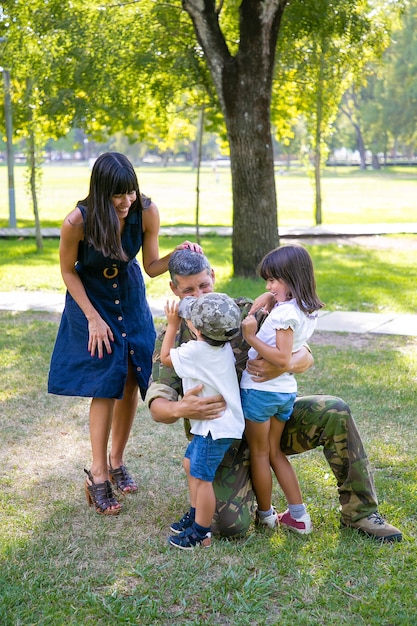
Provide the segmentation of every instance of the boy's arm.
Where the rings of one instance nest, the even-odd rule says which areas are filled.
[[[170,355],[170,350],[175,347],[175,342],[176,336],[180,323],[180,318],[177,313],[178,309],[178,304],[175,302],[167,302],[164,308],[168,323],[163,339],[160,352],[160,360],[163,365],[172,368],[172,361]]]
[[[160,359],[163,365],[168,367],[172,367],[172,361],[170,355],[170,349],[174,348],[177,329],[172,325],[168,325],[164,336],[163,341],[161,346]]]

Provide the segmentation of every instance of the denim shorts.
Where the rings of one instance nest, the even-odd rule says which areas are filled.
[[[245,419],[256,422],[263,422],[267,421],[273,416],[282,421],[288,421],[292,414],[294,404],[296,397],[296,393],[287,393],[264,391],[253,389],[241,389],[241,399],[243,412]]]
[[[222,438],[213,440],[210,433],[206,436],[194,435],[186,450],[185,455],[190,461],[190,474],[195,478],[208,482],[213,482],[216,472],[226,453],[235,440],[232,438]]]

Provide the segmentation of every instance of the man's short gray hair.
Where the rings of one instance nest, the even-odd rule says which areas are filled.
[[[209,275],[212,269],[206,256],[200,253],[193,251],[188,248],[185,249],[177,250],[171,255],[168,265],[168,268],[172,282],[175,286],[177,285],[176,276],[190,276],[198,274],[205,270]]]

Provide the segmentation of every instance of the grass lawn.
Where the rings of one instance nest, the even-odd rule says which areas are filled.
[[[417,338],[316,332],[311,341],[316,366],[298,379],[300,394],[324,393],[340,396],[351,405],[373,469],[382,515],[403,531],[403,543],[382,546],[348,529],[340,530],[336,484],[320,449],[292,459],[316,530],[306,539],[282,531],[272,534],[251,528],[244,540],[233,542],[215,540],[211,549],[189,554],[167,546],[168,524],[181,516],[188,506],[188,493],[181,463],[186,444],[181,423],[170,426],[154,424],[145,406],[139,408],[125,457],[140,486],[138,495],[126,498],[122,514],[117,519],[104,519],[87,507],[83,487],[83,468],[91,465],[88,423],[88,399],[51,396],[45,392],[49,363],[60,315],[33,312],[15,313],[0,311],[0,446],[2,461],[0,473],[0,624],[7,626],[161,625],[266,626],[354,626],[408,626],[415,623],[415,591],[417,584],[416,448],[417,380]],[[389,311],[416,313],[416,236],[371,238],[364,245],[355,241],[306,244],[314,259],[319,293],[330,310]],[[37,254],[34,241],[13,239],[0,242],[0,291],[27,290],[64,291],[58,263],[58,240],[46,240],[43,254]],[[254,297],[263,291],[263,282],[231,278],[231,240],[208,236],[201,242],[216,271],[218,291]],[[80,193],[75,180],[63,176],[75,168],[56,168],[61,181],[47,187],[52,206],[42,206],[51,225],[57,225],[76,199],[85,194],[86,171]],[[177,205],[171,219],[192,223],[192,205],[166,188],[166,206]],[[166,275],[147,281],[149,297],[169,295]],[[369,199],[368,192],[355,195],[349,175],[337,172],[328,178],[344,178],[347,206],[354,196]],[[374,221],[414,221],[408,200],[406,209]],[[146,189],[159,203],[167,171],[145,172],[160,176],[159,184]],[[182,238],[161,237],[161,253],[171,250]],[[281,511],[286,503],[274,482],[274,503]],[[305,181],[292,174],[279,179],[296,182],[297,196]],[[397,179],[416,189],[411,170]],[[372,180],[380,194],[385,174]],[[179,183],[192,175],[182,172],[172,173]],[[227,220],[224,205],[215,219]],[[347,222],[348,209],[334,222]],[[30,225],[30,209],[20,226]],[[357,184],[368,176],[357,173]],[[383,201],[395,204],[394,194]],[[4,206],[0,215],[8,225]]]
[[[358,239],[333,243],[305,243],[313,258],[319,293],[328,310],[415,313],[417,309],[417,265],[415,261],[417,250],[417,236],[366,238],[366,245]],[[38,255],[34,239],[3,239],[0,246],[0,291],[29,290],[39,290],[64,292],[64,285],[60,274],[57,239],[44,239],[44,252]],[[217,289],[236,297],[243,295],[254,298],[264,291],[264,281],[232,277],[231,250],[231,238],[204,237],[201,243],[216,272]],[[146,278],[148,298],[159,299],[173,294],[169,291],[167,273],[157,278]],[[160,240],[161,253],[166,254],[185,238],[162,236]]]
[[[336,224],[417,222],[417,167],[399,168],[392,167],[379,171],[369,171],[361,172],[357,167],[325,168],[322,181],[323,205],[323,224]],[[162,225],[191,225],[195,223],[196,192],[196,172],[186,165],[166,168],[144,165],[137,168],[140,188],[154,199],[160,210]],[[76,202],[87,195],[90,173],[89,167],[84,163],[76,164],[46,164],[43,168],[43,178],[39,196],[40,219],[44,227],[59,226],[67,213],[75,206]],[[287,227],[310,226],[314,224],[314,192],[311,179],[300,168],[282,172],[277,168],[276,179],[279,225]],[[206,166],[201,170],[200,185],[200,225],[232,225],[232,201],[230,171],[229,167],[219,166],[215,174],[210,167]],[[18,227],[33,227],[34,221],[30,197],[26,194],[26,168],[20,165],[15,168],[16,211]],[[7,167],[0,164],[0,189],[5,190],[0,196],[0,227],[7,227],[9,214],[7,190]]]
[[[301,394],[326,393],[340,395],[351,405],[374,471],[381,513],[404,532],[401,544],[381,545],[339,526],[336,485],[320,450],[292,458],[316,529],[305,539],[282,531],[272,534],[251,528],[246,538],[236,543],[214,540],[212,548],[189,554],[167,546],[169,524],[183,514],[188,502],[186,481],[180,465],[186,444],[181,424],[170,426],[154,424],[145,408],[139,409],[127,450],[127,462],[140,483],[139,493],[125,500],[123,512],[117,519],[104,519],[87,507],[83,489],[83,467],[89,467],[88,400],[50,396],[46,392],[47,371],[59,316],[45,313],[0,313],[0,422],[2,461],[0,476],[0,623],[9,626],[72,626],[120,624],[131,625],[274,625],[319,626],[362,625],[405,626],[415,623],[415,591],[417,584],[416,447],[415,416],[417,412],[416,376],[417,366],[417,339],[317,333],[312,342],[316,366],[298,379]],[[274,503],[281,510],[285,500],[274,482]]]

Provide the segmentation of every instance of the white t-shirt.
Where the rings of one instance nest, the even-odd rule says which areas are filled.
[[[312,314],[307,314],[301,311],[297,304],[295,299],[285,302],[276,304],[260,328],[256,336],[265,343],[270,346],[276,347],[276,331],[291,328],[293,331],[293,353],[300,349],[308,340],[313,333],[317,322],[317,311]],[[265,382],[259,383],[255,382],[246,370],[243,371],[240,387],[243,389],[257,389],[263,391],[274,391],[291,393],[297,391],[297,383],[293,374],[289,373],[285,373],[280,376]],[[248,352],[248,358],[252,359],[258,356],[257,351],[251,347]]]
[[[229,342],[220,347],[212,346],[204,341],[191,340],[175,349],[170,350],[171,360],[176,373],[182,380],[184,392],[201,383],[205,385],[200,395],[206,397],[221,394],[226,402],[226,408],[222,416],[213,420],[190,420],[191,426],[191,433],[206,436],[210,432],[213,439],[226,438],[241,439],[245,424],[241,406],[239,385],[235,367],[235,359],[232,348]]]

